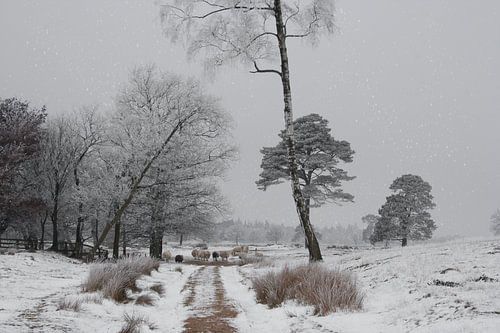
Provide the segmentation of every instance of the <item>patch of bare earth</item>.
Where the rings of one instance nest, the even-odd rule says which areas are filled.
[[[189,291],[183,304],[191,309],[192,315],[185,320],[184,329],[184,333],[233,333],[237,331],[230,323],[231,319],[236,317],[238,313],[232,304],[228,302],[225,296],[225,291],[221,277],[219,266],[211,267],[202,267],[192,274],[185,285],[184,289]],[[205,287],[201,284],[207,284]]]

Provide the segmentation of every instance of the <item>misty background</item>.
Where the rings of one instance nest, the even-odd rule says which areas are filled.
[[[337,32],[314,49],[299,41],[289,43],[295,117],[317,112],[329,120],[335,138],[349,141],[356,152],[353,162],[344,168],[357,178],[343,187],[355,196],[355,204],[328,205],[312,211],[312,224],[323,227],[335,224],[361,223],[361,217],[369,213],[376,213],[389,193],[389,185],[397,177],[406,173],[418,174],[432,185],[437,208],[431,212],[438,226],[436,235],[488,235],[489,217],[500,205],[500,95],[500,2],[492,0],[478,2],[460,1],[337,0]],[[234,139],[240,146],[240,160],[233,163],[222,186],[233,208],[233,217],[249,220],[258,219],[293,226],[299,224],[288,183],[259,192],[255,184],[260,172],[260,148],[277,144],[283,120],[281,87],[276,76],[249,74],[246,68],[223,68],[214,79],[203,76],[203,69],[195,62],[188,63],[183,49],[172,46],[162,32],[157,4],[152,0],[133,1],[101,0],[74,2],[59,0],[32,1],[24,0],[3,0],[0,4],[0,98],[16,96],[31,101],[34,106],[46,105],[49,114],[60,114],[88,104],[98,104],[105,108],[112,107],[114,97],[133,66],[155,62],[162,69],[201,78],[210,92],[218,96],[235,121]]]

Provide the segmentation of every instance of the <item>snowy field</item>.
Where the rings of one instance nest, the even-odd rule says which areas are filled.
[[[238,266],[208,267],[185,264],[163,263],[158,271],[141,280],[139,286],[162,282],[166,291],[165,296],[156,298],[154,306],[142,306],[130,304],[117,304],[106,299],[102,303],[84,302],[79,311],[58,310],[58,303],[64,299],[84,298],[80,286],[89,269],[88,265],[51,253],[21,253],[0,256],[0,332],[118,332],[124,323],[124,315],[141,315],[153,323],[154,332],[182,332],[187,318],[191,316],[202,316],[201,310],[216,298],[216,290],[210,287],[215,280],[220,280],[225,291],[224,298],[237,313],[229,322],[237,332],[489,332],[499,332],[500,322],[500,240],[468,240],[437,244],[413,245],[406,248],[374,249],[324,249],[325,265],[351,271],[357,278],[365,293],[364,310],[354,313],[338,313],[323,317],[311,316],[312,308],[290,303],[273,310],[256,303],[250,279],[273,269],[307,262],[305,249],[280,246],[258,247],[264,255],[264,261],[253,265]],[[182,253],[189,257],[190,248],[170,249],[173,254]],[[185,299],[192,296],[189,307]],[[149,332],[149,328],[144,326],[142,332]],[[191,279],[191,289],[186,287]]]

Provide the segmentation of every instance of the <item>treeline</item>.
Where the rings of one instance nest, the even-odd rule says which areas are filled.
[[[230,120],[215,98],[204,93],[196,81],[161,72],[153,66],[144,66],[131,71],[129,79],[117,95],[113,109],[103,111],[96,107],[83,107],[78,111],[58,116],[48,115],[45,108],[35,108],[15,98],[0,99],[0,236],[6,232],[21,236],[25,239],[35,239],[42,247],[48,242],[52,251],[60,250],[62,241],[74,242],[76,255],[84,242],[92,242],[94,249],[106,242],[113,247],[113,256],[118,256],[120,247],[125,251],[126,246],[135,243],[149,243],[151,256],[161,256],[162,239],[165,234],[186,232],[202,235],[212,230],[216,216],[225,210],[225,202],[216,185],[229,160],[234,156],[234,147],[228,143]]]
[[[270,244],[304,244],[305,237],[301,226],[294,227],[287,225],[271,223],[267,221],[247,221],[239,219],[230,219],[217,224],[214,227],[213,233],[211,237],[215,240],[229,242],[237,244],[241,243]],[[333,245],[359,245],[363,242],[362,237],[362,229],[354,224],[349,224],[345,226],[340,224],[335,224],[337,225],[324,228],[315,228],[315,232],[317,236],[324,244]]]

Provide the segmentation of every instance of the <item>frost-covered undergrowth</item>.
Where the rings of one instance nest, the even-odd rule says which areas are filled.
[[[147,318],[160,332],[181,332],[184,319],[187,315],[182,305],[182,295],[180,291],[193,268],[188,266],[182,266],[182,273],[175,270],[176,264],[162,264],[158,272],[154,271],[151,276],[144,276],[138,282],[138,286],[147,294],[149,287],[159,283],[163,283],[165,293],[162,297],[154,296],[154,306],[145,306],[130,304],[119,304],[104,298],[97,293],[82,293],[81,285],[87,276],[90,266],[56,254],[48,252],[30,253],[22,252],[15,255],[0,255],[0,332],[118,332],[124,324],[124,315]],[[72,308],[75,303],[80,304],[75,312]],[[144,326],[142,331],[147,333],[148,327]]]
[[[280,308],[269,310],[254,302],[252,293],[245,289],[236,287],[230,294],[246,295],[246,300],[241,302],[244,314],[236,319],[243,332],[252,332],[252,327],[271,326],[274,332],[454,332],[498,332],[500,325],[500,240],[470,240],[438,244],[425,244],[409,246],[405,248],[350,250],[324,250],[325,265],[355,272],[366,295],[363,311],[351,313],[338,313],[323,317],[311,317],[312,309],[289,303]],[[271,269],[278,269],[286,264],[291,265],[303,263],[307,261],[304,250],[275,247],[263,252],[268,256],[277,258],[271,267],[242,267],[239,272],[247,278],[242,281],[250,287],[248,279],[261,274]],[[226,281],[242,279],[226,269]]]

